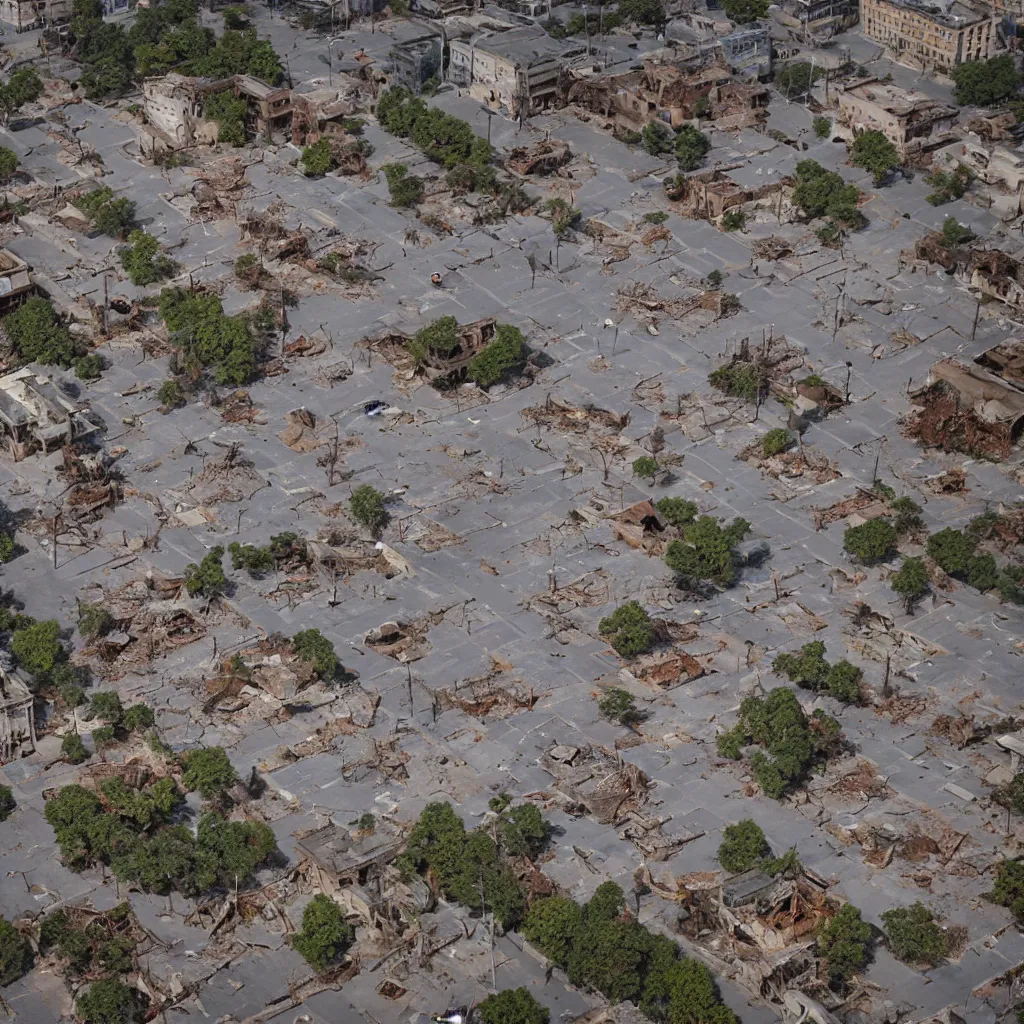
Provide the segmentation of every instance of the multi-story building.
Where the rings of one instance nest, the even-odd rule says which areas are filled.
[[[910,92],[880,80],[869,79],[856,82],[840,92],[838,97],[840,120],[846,124],[854,135],[870,130],[881,131],[896,147],[902,160],[907,160],[952,142],[957,136],[954,128],[959,116],[959,108],[940,102],[920,93]]]
[[[864,34],[888,47],[900,61],[919,68],[950,69],[964,63],[989,58],[993,54],[996,37],[995,27],[997,19],[989,13],[982,13],[957,2],[925,3],[912,0],[861,0],[861,23]]]
[[[451,39],[450,44],[450,60],[447,72],[447,80],[470,91],[471,95],[494,109],[504,107],[513,118],[527,116],[553,104],[557,97],[561,73],[571,60],[586,55],[586,45],[577,39],[570,42],[560,42],[551,38],[541,26],[531,26],[500,32],[484,32],[467,39]]]
[[[782,0],[771,8],[770,14],[778,24],[788,29],[792,38],[808,44],[820,44],[826,42],[836,35],[857,24],[859,13],[856,0]]]

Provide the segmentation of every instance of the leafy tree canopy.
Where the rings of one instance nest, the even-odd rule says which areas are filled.
[[[873,174],[875,187],[880,186],[891,169],[900,166],[901,162],[898,151],[892,142],[881,131],[871,130],[857,135],[849,150],[851,164],[869,171]]]
[[[1021,79],[1012,54],[1003,54],[988,60],[968,61],[952,69],[951,75],[955,84],[954,97],[957,103],[962,105],[991,106],[1017,95]]]
[[[623,657],[631,658],[647,652],[651,649],[654,638],[654,630],[649,616],[645,609],[636,601],[629,601],[618,608],[612,614],[601,619],[598,628],[600,634],[607,638],[612,647]]]
[[[301,930],[292,937],[292,947],[318,972],[323,972],[340,958],[350,945],[354,937],[354,930],[346,921],[339,905],[325,894],[316,894],[304,910]]]

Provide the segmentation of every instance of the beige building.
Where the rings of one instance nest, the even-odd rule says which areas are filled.
[[[882,81],[869,79],[858,82],[840,92],[838,100],[841,121],[856,135],[869,130],[881,131],[896,147],[903,161],[912,157],[947,144],[958,138],[954,128],[959,115],[959,109],[932,99],[920,93],[909,92]]]
[[[557,98],[562,70],[574,59],[586,54],[586,44],[580,41],[561,42],[550,37],[541,26],[531,26],[500,32],[485,32],[468,39],[451,39],[447,80],[462,88],[467,88],[472,96],[493,109],[505,108],[511,117],[527,116],[552,105]]]
[[[981,13],[956,2],[940,7],[893,0],[862,0],[860,17],[863,34],[887,46],[901,62],[920,68],[947,70],[964,63],[989,58],[994,52],[996,18],[989,13]]]

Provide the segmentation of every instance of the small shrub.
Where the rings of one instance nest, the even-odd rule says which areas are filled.
[[[662,211],[652,211],[645,214],[643,218],[643,222],[655,225],[661,225],[667,222],[669,218],[668,214]]]
[[[476,1014],[482,1024],[549,1024],[550,1018],[549,1010],[540,1004],[524,986],[514,989],[504,990],[486,997],[476,1008]]]
[[[920,514],[922,509],[911,497],[902,497],[890,502],[890,510],[894,516],[893,527],[900,536],[920,530],[923,526],[923,520]]]
[[[11,788],[5,785],[0,785],[0,822],[6,821],[16,808],[16,802]]]
[[[100,720],[116,726],[120,724],[124,712],[120,698],[116,691],[99,691],[92,696],[86,716],[88,720]]]
[[[600,715],[608,720],[624,726],[630,726],[639,722],[642,716],[636,707],[635,698],[627,691],[618,686],[607,691],[600,699],[598,703],[598,708]]]
[[[90,353],[86,355],[76,358],[73,363],[74,370],[77,378],[86,381],[95,380],[100,377],[104,366],[102,357],[96,353]]]
[[[744,229],[746,222],[746,215],[744,211],[738,207],[734,207],[725,212],[722,217],[721,224],[724,231],[729,232]]]
[[[860,561],[866,564],[887,560],[896,553],[898,535],[896,530],[889,521],[883,518],[875,518],[857,526],[846,528],[844,535],[844,549]]]
[[[89,754],[80,736],[76,733],[67,733],[63,738],[61,746],[61,753],[63,758],[71,764],[76,765],[81,763],[88,759]]]
[[[622,657],[632,658],[649,651],[653,645],[654,631],[650,618],[644,608],[637,601],[629,601],[618,608],[611,615],[600,619],[599,632]]]
[[[890,584],[893,590],[902,598],[907,613],[911,614],[916,603],[925,596],[929,588],[929,576],[923,559],[919,557],[909,557],[904,559],[899,570],[890,577]]]
[[[663,497],[656,502],[655,506],[659,514],[673,527],[681,528],[693,522],[696,518],[699,510],[697,504],[691,501],[675,497]]]
[[[731,397],[739,398],[754,405],[766,396],[768,384],[768,378],[764,367],[759,364],[742,361],[737,361],[718,368],[709,375],[708,380],[711,386]]]
[[[406,164],[385,164],[382,169],[387,182],[391,199],[391,206],[399,208],[407,208],[416,205],[423,196],[423,181],[418,176],[409,175]]]
[[[855,973],[866,966],[871,956],[872,929],[861,917],[861,912],[851,904],[845,904],[819,931],[817,937],[818,952],[826,960],[830,986],[842,990]]]
[[[650,456],[641,456],[633,461],[632,466],[632,471],[635,476],[643,478],[653,479],[656,475],[659,468],[656,459]]]
[[[720,289],[724,279],[723,273],[719,270],[715,269],[708,274],[706,280],[709,287],[713,289]]]
[[[303,148],[301,156],[301,162],[306,176],[315,177],[321,177],[334,168],[335,164],[329,139],[324,138]]]
[[[87,990],[79,992],[75,1004],[75,1011],[82,1024],[136,1024],[140,1019],[139,999],[135,991],[116,978],[112,977],[94,981]]]
[[[782,453],[788,449],[792,444],[792,436],[789,431],[783,428],[774,428],[764,435],[762,442],[762,449],[765,457],[771,457]]]
[[[33,953],[29,943],[6,918],[0,917],[0,987],[6,987],[23,976],[31,969],[33,962]]]
[[[128,237],[128,245],[119,250],[119,258],[133,285],[145,286],[174,275],[177,268],[175,261],[161,251],[160,244],[156,238],[141,230],[133,230]]]
[[[318,629],[313,628],[298,632],[292,639],[293,650],[296,656],[310,664],[317,676],[324,681],[329,681],[336,676],[340,665],[333,645]]]
[[[224,749],[220,747],[211,747],[192,750],[182,755],[184,770],[182,776],[182,784],[187,790],[197,792],[205,799],[213,799],[219,797],[238,781],[238,777]]]
[[[185,394],[179,382],[173,378],[164,381],[157,393],[157,397],[166,412],[184,406],[186,402]]]
[[[200,596],[212,598],[224,593],[229,583],[223,568],[222,559],[224,552],[223,546],[216,546],[203,558],[199,564],[191,563],[186,567],[184,575],[185,586],[189,596]]]
[[[469,362],[466,372],[468,379],[473,381],[481,387],[486,388],[497,384],[510,374],[521,369],[526,363],[527,350],[524,336],[518,328],[508,324],[498,324],[493,340]]]
[[[151,708],[142,703],[133,705],[126,709],[121,719],[121,727],[128,733],[143,731],[155,725],[155,715]]]
[[[908,964],[934,966],[940,963],[948,953],[948,939],[946,934],[935,920],[930,910],[919,901],[910,906],[891,909],[881,914],[889,947],[895,957]]]
[[[752,819],[745,819],[736,824],[725,827],[723,834],[724,838],[718,849],[718,859],[723,869],[732,874],[737,874],[758,866],[771,852],[762,829]]]
[[[812,124],[816,137],[820,139],[825,139],[830,136],[832,129],[832,121],[829,117],[820,116],[814,118]]]
[[[113,617],[107,609],[98,603],[81,604],[78,621],[78,628],[81,635],[89,640],[105,635],[113,627],[114,621]]]
[[[370,485],[362,485],[353,492],[349,502],[351,515],[359,523],[368,529],[374,536],[378,536],[386,526],[390,518],[387,508],[385,495],[378,491]]]

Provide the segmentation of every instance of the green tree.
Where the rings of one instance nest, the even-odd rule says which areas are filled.
[[[711,141],[706,135],[688,123],[683,125],[677,134],[674,148],[678,165],[681,171],[688,172],[697,169],[711,148]]]
[[[850,163],[854,166],[862,168],[873,174],[875,187],[882,185],[889,171],[901,164],[899,154],[895,146],[881,131],[869,130],[857,135],[849,149]]]
[[[34,102],[43,92],[43,84],[36,70],[31,67],[25,67],[14,71],[9,77],[7,82],[0,85],[0,115],[4,124],[8,124],[11,118],[15,114],[27,103]]]
[[[832,131],[833,122],[829,117],[819,116],[814,118],[812,124],[816,137],[820,139],[825,139],[829,137]]]
[[[778,91],[788,98],[795,96],[799,97],[808,92],[813,82],[823,75],[825,71],[820,67],[814,67],[807,61],[794,61],[786,64],[776,70],[774,77],[774,82]]]
[[[650,154],[656,156],[673,151],[676,139],[675,134],[669,125],[662,121],[654,120],[647,123],[641,131],[640,145]]]
[[[6,987],[23,976],[31,969],[33,962],[33,953],[29,943],[6,918],[0,917],[0,987]]]
[[[331,966],[344,954],[354,938],[354,931],[346,921],[339,905],[326,895],[316,894],[303,912],[302,929],[291,938],[293,948],[319,973]]]
[[[144,286],[172,276],[178,267],[170,257],[160,251],[160,245],[156,238],[141,230],[133,230],[128,237],[128,246],[119,250],[119,258],[133,285]]]
[[[909,964],[935,966],[943,960],[948,952],[948,937],[925,905],[918,901],[910,906],[891,909],[881,914],[889,947],[896,958]]]
[[[499,818],[498,832],[501,849],[507,856],[536,858],[546,847],[551,835],[551,827],[534,803],[525,803],[503,810]]]
[[[598,703],[598,709],[602,717],[608,720],[624,726],[630,726],[641,721],[642,717],[640,711],[636,708],[635,699],[628,691],[618,687],[614,687],[606,692],[600,699]]]
[[[302,151],[301,160],[305,175],[312,177],[320,177],[326,174],[335,167],[335,163],[330,143],[327,138],[323,138],[315,143],[305,146]]]
[[[703,516],[683,528],[683,537],[668,544],[664,556],[665,565],[677,573],[681,584],[694,590],[709,582],[724,588],[732,585],[738,573],[737,564],[739,560],[733,548],[750,532],[750,524],[739,517],[724,527],[711,516]]]
[[[11,788],[4,785],[0,785],[0,822],[6,821],[16,808],[17,805]]]
[[[566,966],[576,935],[582,923],[582,910],[576,902],[569,898],[561,896],[536,898],[531,904],[522,926],[523,935],[550,960],[563,970]]]
[[[50,301],[35,295],[3,318],[3,326],[20,359],[26,362],[38,362],[44,365],[58,365],[69,368],[78,351],[67,330],[59,320]]]
[[[498,383],[511,373],[521,370],[526,362],[527,350],[524,336],[518,328],[508,324],[498,324],[493,340],[469,362],[466,372],[468,379],[473,381],[481,387],[488,388]]]
[[[599,621],[598,631],[622,657],[633,658],[650,650],[654,640],[654,629],[649,616],[644,608],[635,600],[623,604],[610,615],[603,618]]]
[[[929,587],[929,575],[923,559],[919,557],[908,557],[903,559],[900,569],[891,576],[889,581],[892,588],[903,600],[907,614],[912,614],[915,606],[928,591]]]
[[[870,960],[873,935],[871,927],[862,920],[860,911],[851,904],[845,904],[819,931],[816,938],[819,954],[826,960],[829,982],[832,987],[842,991],[854,974],[864,968]]]
[[[741,25],[749,23],[766,17],[769,5],[768,0],[723,0],[723,9],[727,17],[734,22]]]
[[[228,585],[228,580],[223,568],[222,559],[225,549],[218,545],[212,549],[198,564],[190,563],[186,568],[184,574],[185,588],[190,596],[202,596],[208,598],[214,598],[224,593]]]
[[[235,147],[245,146],[246,140],[244,120],[247,109],[245,98],[235,96],[232,90],[226,90],[207,97],[204,102],[203,116],[206,120],[216,122],[218,126],[218,142]]]
[[[744,819],[736,824],[726,826],[723,832],[723,840],[718,849],[718,859],[724,870],[734,875],[758,866],[771,852],[764,834],[760,827],[752,819]]]
[[[662,24],[665,20],[665,13],[661,0],[620,0],[618,7],[618,13],[625,22],[637,24]]]
[[[860,561],[867,564],[886,560],[892,557],[896,552],[898,537],[897,531],[887,519],[879,517],[859,525],[847,528],[844,533],[844,549]]]
[[[10,650],[20,668],[40,681],[58,665],[67,655],[60,641],[60,626],[56,620],[46,620],[41,622],[36,622],[14,631],[11,641]]]
[[[990,59],[966,62],[952,69],[951,74],[955,85],[954,97],[958,105],[992,106],[1016,95],[1021,81],[1013,54],[1003,54]]]
[[[232,542],[228,549],[233,569],[245,569],[252,578],[259,578],[273,570],[277,565],[269,546],[259,547],[252,545]]]
[[[846,184],[839,174],[827,170],[814,160],[803,160],[796,165],[797,182],[792,195],[793,201],[809,219],[827,216],[836,224],[853,229],[863,226],[867,221],[857,208],[860,194],[856,186]]]
[[[364,484],[357,488],[350,497],[349,504],[351,515],[357,522],[367,528],[373,536],[379,536],[390,520],[385,495],[368,484]]]
[[[75,1005],[76,1013],[82,1024],[134,1024],[141,1019],[140,1001],[136,992],[116,978],[106,978],[92,983],[87,990],[78,995]]]
[[[10,179],[17,169],[21,162],[13,151],[6,147],[0,147],[0,180],[6,181]]]
[[[775,658],[772,665],[773,671],[783,674],[801,687],[818,692],[825,692],[844,703],[858,703],[860,699],[860,687],[861,671],[844,659],[831,666],[824,658],[826,649],[824,643],[816,641],[803,645],[799,654],[784,652]]]
[[[530,992],[524,986],[519,988],[506,990],[488,996],[476,1007],[476,1013],[482,1024],[549,1024],[550,1016],[548,1009],[537,1002]]]
[[[238,777],[223,747],[216,746],[188,751],[181,756],[183,767],[182,784],[188,791],[196,791],[205,799],[211,800],[222,796],[227,790],[238,782]]]
[[[323,681],[329,681],[337,675],[340,663],[336,655],[333,643],[321,634],[320,629],[310,628],[296,634],[292,640],[293,651],[298,658],[310,664],[315,674]]]

